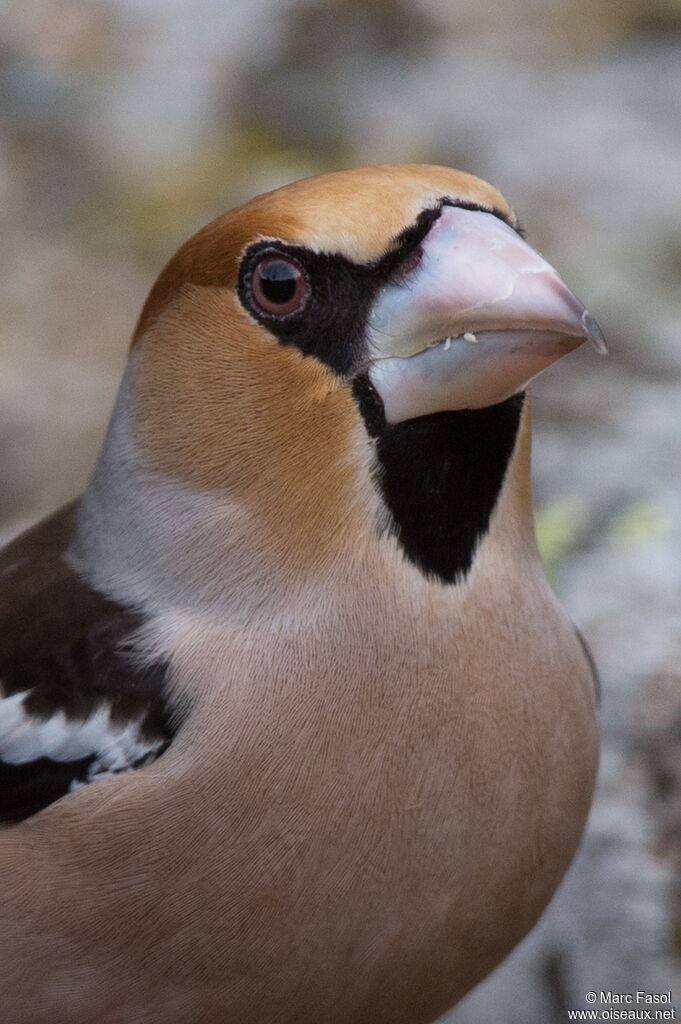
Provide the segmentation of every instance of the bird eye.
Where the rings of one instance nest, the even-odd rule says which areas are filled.
[[[281,316],[302,311],[309,298],[309,288],[307,280],[303,272],[296,262],[289,258],[277,255],[269,255],[260,261],[254,269],[252,277],[252,291],[253,297],[262,310],[268,314]]]

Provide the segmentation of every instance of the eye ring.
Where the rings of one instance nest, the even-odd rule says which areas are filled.
[[[250,273],[250,289],[252,300],[260,312],[273,317],[287,317],[301,312],[306,307],[310,297],[310,288],[308,279],[301,266],[290,256],[271,251],[262,255]]]

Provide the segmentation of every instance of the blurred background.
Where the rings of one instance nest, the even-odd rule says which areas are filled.
[[[497,185],[517,209],[530,237],[600,321],[611,347],[609,359],[583,349],[555,367],[535,385],[535,480],[539,537],[551,582],[592,646],[603,677],[603,756],[598,792],[581,854],[540,926],[510,960],[446,1018],[454,1024],[558,1024],[591,990],[671,992],[681,1007],[681,451],[681,0],[359,0],[29,0],[0,2],[0,542],[79,491],[87,480],[109,414],[137,313],[158,271],[180,243],[203,223],[252,194],[319,171],[380,162],[438,162],[476,173]]]

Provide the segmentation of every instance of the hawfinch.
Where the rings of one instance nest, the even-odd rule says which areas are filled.
[[[164,269],[142,311],[106,439],[84,495],[11,543],[0,557],[0,1019],[18,1024],[426,1024],[445,1011],[491,970],[531,928],[551,897],[579,843],[594,785],[598,740],[594,679],[583,647],[544,579],[533,532],[528,381],[588,338],[601,350],[600,329],[555,272],[524,240],[513,212],[495,188],[467,174],[432,166],[385,166],[320,176],[262,195],[212,222],[187,242]]]

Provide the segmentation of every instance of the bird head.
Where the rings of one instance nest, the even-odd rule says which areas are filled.
[[[589,339],[601,350],[604,341],[595,322],[554,271],[521,237],[514,213],[497,190],[475,177],[443,167],[388,166],[340,172],[304,180],[258,197],[210,223],[185,244],[165,268],[145,303],[134,337],[133,362],[135,405],[132,432],[147,464],[197,490],[226,491],[274,532],[284,530],[288,549],[313,537],[338,533],[356,516],[366,518],[369,486],[394,522],[408,555],[428,572],[450,581],[467,568],[482,527],[476,524],[464,558],[425,557],[409,534],[427,529],[420,504],[424,491],[462,497],[455,462],[460,456],[483,471],[479,497],[489,520],[516,439],[523,389],[536,374]],[[450,529],[449,518],[442,526],[433,510],[433,529]]]

